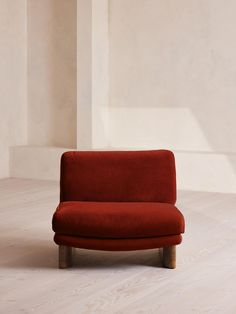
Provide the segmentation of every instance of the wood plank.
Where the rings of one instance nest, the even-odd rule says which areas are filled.
[[[162,268],[161,261],[161,255],[159,250],[151,250],[128,252],[108,252],[85,250],[76,250],[74,260],[74,268],[63,270],[57,269],[57,247],[53,242],[53,233],[51,229],[51,219],[58,202],[59,189],[58,182],[43,181],[20,179],[5,179],[0,181],[0,247],[1,251],[0,266],[0,313],[8,313],[88,313],[184,313],[236,313],[236,223],[236,213],[235,209],[236,195],[232,194],[180,191],[178,205],[182,210],[186,220],[186,233],[183,238],[183,244],[177,247],[177,268],[173,270]]]

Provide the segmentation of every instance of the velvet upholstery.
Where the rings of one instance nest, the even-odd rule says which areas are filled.
[[[184,232],[184,220],[182,214],[174,205],[166,203],[140,202],[62,202],[58,207],[53,218],[53,230],[57,233],[75,236],[102,238],[131,238],[154,237],[180,234]]]
[[[162,202],[174,204],[176,200],[176,188],[174,154],[166,150],[158,150],[156,151],[115,151],[107,152],[103,151],[83,152],[67,152],[63,154],[61,161],[61,201],[79,201],[128,202]]]
[[[55,243],[59,245],[64,245],[77,248],[81,248],[94,250],[121,251],[139,250],[161,248],[167,246],[177,245],[181,243],[182,239],[181,235],[166,236],[160,237],[145,238],[127,239],[109,239],[91,238],[72,236],[58,234],[56,233],[54,237]]]
[[[117,251],[122,250],[150,249],[180,244],[182,240],[181,235],[184,231],[184,217],[175,205],[176,199],[176,179],[174,154],[167,150],[154,150],[152,151],[81,151],[67,152],[62,155],[61,162],[60,195],[60,202],[53,216],[53,229],[55,233],[54,240],[56,244],[61,245],[82,248]]]

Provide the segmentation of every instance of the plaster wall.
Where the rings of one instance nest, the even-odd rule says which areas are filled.
[[[0,178],[9,177],[9,146],[16,145],[26,144],[27,138],[27,75],[26,70],[27,58],[26,39],[27,41],[26,20],[26,0],[1,0],[0,3],[0,84],[0,117],[1,121],[0,126]]]
[[[179,181],[179,188],[224,192],[236,192],[236,129],[235,125],[236,109],[236,43],[234,39],[236,34],[236,2],[232,0],[226,2],[221,0],[147,0],[110,0],[109,21],[109,40],[110,44],[109,71],[110,92],[109,101],[109,144],[111,148],[138,149],[143,148],[148,149],[165,148],[174,150],[176,154],[177,166]]]
[[[77,18],[76,16],[77,0],[27,0],[27,7],[28,29],[28,141],[29,145],[55,146],[64,147],[76,147],[76,90],[77,60],[76,51],[77,35],[76,24]]]

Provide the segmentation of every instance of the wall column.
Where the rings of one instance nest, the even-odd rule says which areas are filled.
[[[109,55],[108,32],[108,0],[77,0],[77,149],[82,150],[101,149],[106,148],[108,144],[106,136],[107,132],[107,111],[109,94],[108,81],[108,59]]]

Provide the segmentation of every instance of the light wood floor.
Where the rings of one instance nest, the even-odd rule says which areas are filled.
[[[53,242],[53,233],[51,229],[51,218],[58,201],[58,183],[51,182],[17,179],[0,180],[0,313],[8,314],[15,313],[61,313],[65,314],[78,313],[156,313],[160,314],[209,313],[236,314],[236,195],[230,194],[191,192],[180,191],[178,197],[178,205],[181,209],[186,219],[186,231],[182,245],[177,247],[177,267],[174,271],[160,267],[160,255],[158,250],[152,250],[132,252],[105,252],[82,250],[76,251],[74,268],[67,270],[57,270],[57,247]]]

